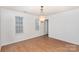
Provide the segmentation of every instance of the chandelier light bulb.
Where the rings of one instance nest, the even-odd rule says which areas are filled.
[[[39,16],[39,20],[42,22],[44,22],[45,18],[45,16],[41,16],[43,15]]]

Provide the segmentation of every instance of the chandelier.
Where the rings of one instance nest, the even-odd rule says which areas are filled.
[[[43,23],[45,20],[45,16],[43,10],[44,6],[41,6],[40,12],[41,11],[39,18],[39,20]]]

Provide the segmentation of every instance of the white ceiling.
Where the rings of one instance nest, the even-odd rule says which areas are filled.
[[[40,15],[40,11],[41,7],[39,6],[3,6],[3,8],[6,8],[15,10],[29,13],[36,15]],[[44,8],[44,14],[47,15],[54,14],[60,12],[69,10],[79,8],[79,6],[44,6],[43,10]]]

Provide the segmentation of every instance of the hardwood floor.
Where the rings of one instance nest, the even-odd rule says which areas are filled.
[[[0,47],[0,53],[1,51],[1,45]]]
[[[46,34],[45,36],[42,36],[28,40],[23,41],[16,43],[8,45],[2,47],[2,52],[70,52],[68,51],[73,52],[79,51],[79,46],[74,44],[69,43],[62,41],[52,38],[48,38]]]

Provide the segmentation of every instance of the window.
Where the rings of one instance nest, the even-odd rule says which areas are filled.
[[[23,33],[23,17],[17,16],[15,16],[16,26],[16,33]]]

